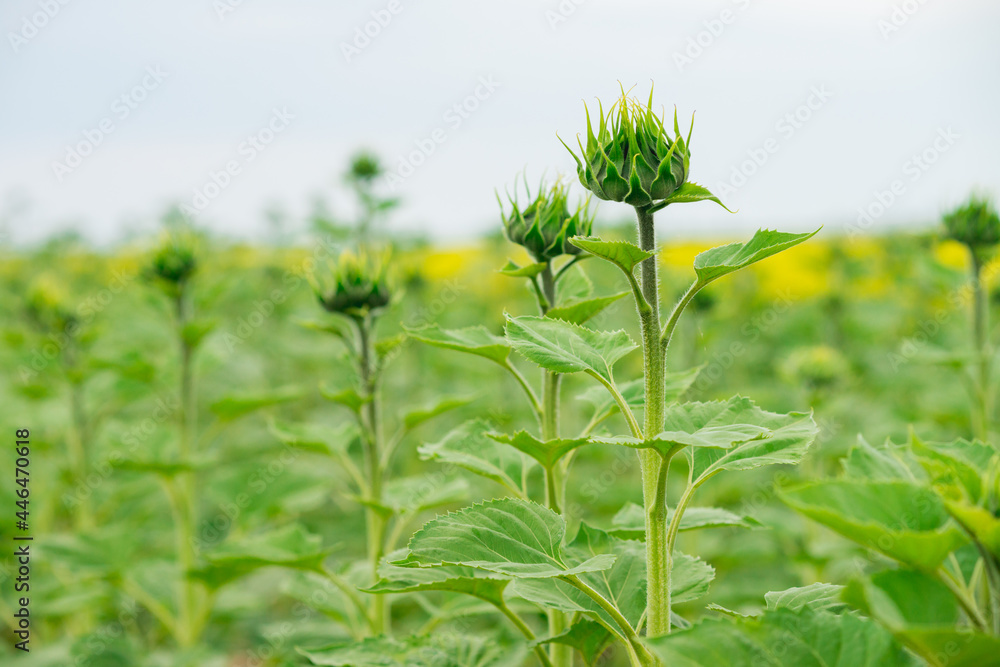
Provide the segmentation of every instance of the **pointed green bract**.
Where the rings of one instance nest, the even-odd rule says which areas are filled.
[[[615,556],[604,553],[581,563],[569,565],[565,562],[562,541],[566,528],[564,519],[553,511],[530,501],[506,498],[484,502],[431,520],[412,536],[409,544],[410,556],[408,561],[423,567],[441,565],[462,565],[517,578],[536,578],[557,577],[609,569],[614,564]]]
[[[519,496],[523,496],[522,481],[534,464],[528,457],[506,445],[499,443],[487,435],[493,428],[483,420],[472,420],[453,430],[437,443],[424,444],[418,447],[419,456],[425,460],[432,460],[455,465],[499,483]]]
[[[502,338],[491,333],[483,326],[479,325],[461,329],[443,330],[436,324],[417,329],[408,329],[407,333],[411,338],[437,347],[464,352],[486,358],[502,365],[506,363],[510,353],[510,345]]]
[[[624,356],[636,349],[636,345],[625,331],[599,332],[557,320],[534,316],[508,317],[506,331],[508,340],[513,348],[530,361],[548,370],[561,373],[589,372],[609,382],[613,381],[612,366]]]
[[[676,191],[664,200],[653,207],[653,210],[657,210],[669,204],[676,203],[691,203],[703,201],[711,201],[718,204],[731,213],[734,213],[705,187],[693,182],[686,182]]]
[[[627,241],[605,241],[596,237],[575,237],[569,240],[574,245],[594,255],[612,263],[628,274],[632,274],[636,266],[646,259],[653,257],[655,253],[646,251]]]
[[[516,277],[533,278],[537,276],[545,269],[547,264],[543,262],[536,262],[524,266],[520,266],[508,258],[507,263],[498,272],[510,277]]]
[[[550,469],[564,456],[575,449],[591,443],[588,438],[568,439],[557,439],[545,441],[540,440],[524,431],[520,431],[513,435],[494,433],[487,434],[494,440],[511,446],[534,459],[545,468]]]
[[[551,308],[545,313],[546,317],[552,318],[579,325],[583,324],[629,293],[622,292],[614,295],[583,300],[578,300]]]
[[[934,571],[947,555],[968,541],[950,518],[941,498],[930,489],[909,482],[865,482],[844,480],[816,482],[783,491],[780,496],[792,508],[866,547],[921,570]]]
[[[793,611],[785,609],[767,612],[760,617],[746,618],[723,617],[705,620],[686,630],[645,640],[651,651],[671,667],[703,667],[707,665],[725,665],[729,667],[868,667],[916,667],[920,664],[911,656],[884,630],[873,622],[848,614],[803,610]]]
[[[743,243],[737,242],[707,250],[696,256],[694,266],[700,285],[706,285],[715,280],[801,243],[818,233],[818,229],[813,232],[800,234],[779,232],[771,230],[758,230],[750,241]]]

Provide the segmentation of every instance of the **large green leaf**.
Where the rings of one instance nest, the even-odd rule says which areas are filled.
[[[524,431],[520,431],[513,435],[494,433],[488,433],[489,437],[497,441],[511,446],[534,459],[545,468],[550,469],[564,456],[575,449],[591,443],[590,439],[586,438],[566,439],[556,439],[544,441],[538,439]]]
[[[512,347],[529,360],[545,369],[560,373],[587,372],[613,383],[612,365],[637,347],[624,330],[612,332],[599,332],[558,320],[535,316],[507,317],[506,335]]]
[[[582,300],[577,300],[551,308],[545,313],[546,317],[560,320],[579,325],[583,324],[601,312],[606,308],[628,294],[626,291],[613,295]]]
[[[627,273],[631,274],[639,263],[655,255],[655,253],[646,251],[627,241],[605,241],[596,237],[574,237],[569,240],[571,244],[614,264]]]
[[[483,326],[479,325],[461,329],[443,330],[437,324],[418,329],[406,329],[410,338],[441,348],[464,352],[486,358],[502,365],[506,363],[510,353],[510,345],[502,338],[491,333]]]
[[[941,581],[927,574],[911,570],[888,570],[850,583],[843,594],[845,601],[886,626],[903,643],[935,667],[973,667],[995,663],[1000,653],[1000,639],[959,626],[959,608],[953,595]]]
[[[700,447],[692,450],[694,483],[699,484],[723,470],[746,470],[774,464],[794,464],[799,462],[815,439],[818,429],[811,415],[803,413],[779,414],[762,410],[748,399],[737,396],[726,402],[725,408],[712,418],[712,424],[721,424],[727,421],[736,424],[748,424],[768,429],[770,434],[767,438],[747,440],[727,449]],[[668,408],[666,428],[674,430],[692,430],[699,422],[693,419],[694,413],[679,409]],[[698,420],[710,416],[716,407],[699,414]]]
[[[876,481],[915,480],[924,478],[924,474],[907,448],[887,442],[883,447],[874,447],[859,435],[843,462],[845,476],[849,478],[864,479]]]
[[[465,502],[470,491],[466,479],[456,478],[443,482],[436,476],[423,474],[406,477],[397,477],[390,480],[383,490],[382,506],[392,513],[406,513],[415,514],[442,506]]]
[[[380,580],[365,591],[372,593],[407,593],[433,591],[453,592],[473,596],[499,606],[504,605],[503,592],[511,580],[475,568],[459,566],[449,566],[430,568],[401,567],[388,563],[379,568]]]
[[[226,543],[206,555],[208,566],[192,574],[215,588],[260,568],[271,566],[279,566],[293,569],[319,571],[330,550],[323,548],[321,536],[310,533],[298,523],[289,525],[264,533],[248,537],[233,543]]]
[[[233,420],[260,409],[295,400],[304,395],[303,389],[296,387],[283,387],[263,392],[231,394],[218,400],[210,405],[210,409],[220,420]]]
[[[451,431],[439,442],[421,445],[417,448],[421,459],[438,461],[447,465],[457,466],[488,478],[500,484],[519,496],[524,496],[523,483],[535,462],[507,445],[501,444],[487,435],[492,429],[489,424],[482,420],[472,420]]]
[[[851,480],[835,480],[812,483],[783,491],[781,495],[784,501],[798,511],[864,546],[921,570],[934,571],[947,555],[968,541],[951,520],[941,498],[933,490],[908,482],[866,482]]]
[[[614,564],[614,555],[602,554],[582,562],[569,565],[565,559],[562,542],[566,528],[564,519],[553,511],[534,502],[510,498],[492,500],[432,519],[413,535],[409,544],[410,555],[407,563],[421,566],[460,565],[481,569],[517,578],[539,578],[565,576],[608,569]]]
[[[816,610],[839,606],[843,603],[838,599],[845,586],[823,583],[815,583],[807,586],[790,588],[782,591],[774,591],[764,594],[767,610],[788,609],[794,611],[804,608]]]
[[[919,663],[898,644],[890,634],[873,622],[850,614],[838,614],[822,611],[780,609],[752,618],[721,617],[704,620],[689,629],[645,640],[652,652],[671,667],[704,667],[708,665],[724,665],[732,667],[916,667]]]
[[[818,233],[818,228],[815,232],[798,234],[786,233],[769,230],[758,230],[749,242],[744,243],[736,242],[705,251],[696,256],[694,266],[700,285],[706,285],[715,280],[801,243]]]
[[[500,645],[492,637],[478,636],[470,633],[456,634],[445,632],[438,632],[428,635],[415,635],[402,638],[383,636],[369,638],[356,643],[308,649],[298,648],[299,652],[315,665],[339,667],[512,667],[523,662],[525,653],[524,646],[511,647]]]
[[[705,528],[726,527],[759,528],[763,525],[753,518],[720,508],[704,507],[689,507],[681,517],[679,532]],[[612,528],[608,533],[626,539],[645,539],[645,511],[643,507],[633,503],[628,503],[612,517]],[[673,508],[668,508],[667,524],[672,520]]]
[[[578,534],[566,549],[569,562],[584,562],[604,554],[614,554],[615,564],[608,570],[580,575],[580,579],[615,605],[634,628],[646,608],[646,586],[645,545],[641,542],[616,538],[604,531],[582,524]],[[511,589],[514,594],[540,605],[568,612],[584,612],[598,616],[614,628],[614,620],[592,599],[568,582],[555,579],[517,580]],[[703,561],[675,551],[671,580],[672,601],[678,603],[692,600],[705,595],[714,576],[714,569]]]

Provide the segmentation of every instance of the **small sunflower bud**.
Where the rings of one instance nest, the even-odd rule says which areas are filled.
[[[381,176],[383,170],[377,156],[371,153],[365,152],[360,152],[351,159],[350,167],[347,176],[348,180],[359,182],[370,182]]]
[[[509,215],[500,203],[505,234],[508,240],[525,248],[536,262],[546,262],[562,255],[578,255],[582,250],[568,243],[567,239],[577,236],[590,236],[594,217],[589,209],[589,200],[580,203],[572,213],[569,209],[567,187],[564,183],[558,182],[550,187],[540,184],[538,194],[532,199],[526,183],[525,190],[531,202],[522,210],[515,198],[509,198],[512,209]]]
[[[193,233],[185,231],[169,233],[154,252],[146,269],[147,276],[163,282],[167,286],[174,289],[178,289],[186,283],[196,270],[198,265],[197,261],[196,240]]]
[[[1000,243],[1000,218],[990,202],[984,198],[973,196],[967,203],[946,214],[943,219],[947,237],[964,244],[973,249],[985,249]]]
[[[336,263],[329,263],[330,273],[329,279],[324,285],[314,281],[314,288],[319,302],[326,311],[352,315],[363,315],[382,309],[390,303],[391,291],[387,277],[387,263],[384,258],[375,260],[365,252],[357,254],[346,251],[341,254]]]
[[[605,113],[599,102],[599,125],[595,134],[587,107],[587,143],[585,148],[578,138],[581,156],[566,146],[576,160],[578,175],[582,184],[600,199],[627,203],[635,207],[648,207],[667,199],[684,185],[688,177],[690,153],[689,149],[690,131],[686,140],[681,137],[675,109],[674,120],[675,137],[671,137],[665,128],[664,120],[652,111],[652,88],[648,103],[644,104],[623,90],[620,98]]]

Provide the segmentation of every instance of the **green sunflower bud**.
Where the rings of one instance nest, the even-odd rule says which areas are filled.
[[[153,253],[145,272],[148,277],[161,281],[171,288],[177,289],[183,286],[191,277],[197,269],[197,242],[193,233],[188,231],[174,231],[166,236]]]
[[[623,90],[620,98],[605,113],[599,101],[599,124],[596,134],[587,106],[587,145],[583,145],[578,136],[579,156],[563,142],[576,161],[580,182],[600,199],[627,203],[632,206],[656,211],[671,203],[707,201],[721,202],[704,187],[689,181],[690,143],[693,120],[687,138],[681,136],[676,110],[674,116],[674,138],[668,133],[662,116],[658,117],[652,110],[652,87],[648,103],[644,104]]]
[[[568,203],[567,185],[559,181],[547,188],[543,181],[539,187],[538,194],[533,199],[526,182],[525,191],[531,203],[521,209],[516,198],[508,196],[512,209],[508,215],[499,199],[505,234],[508,240],[525,248],[536,262],[548,262],[562,255],[578,255],[582,250],[568,243],[567,239],[577,236],[590,236],[594,217],[589,208],[589,199],[581,203],[571,212]]]
[[[379,177],[384,172],[377,156],[368,152],[361,152],[352,157],[349,170],[347,175],[348,180],[367,183],[372,181]]]
[[[313,280],[313,286],[319,302],[326,311],[354,316],[364,315],[380,310],[388,305],[391,299],[391,291],[387,275],[388,262],[385,257],[377,259],[365,252],[355,253],[344,251],[336,262],[329,262],[330,273],[329,278],[324,285]]]
[[[943,219],[947,237],[960,242],[973,249],[985,249],[1000,243],[1000,218],[990,202],[984,198],[973,196],[963,205],[946,214]]]

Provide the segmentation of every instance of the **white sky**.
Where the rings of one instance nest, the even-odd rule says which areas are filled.
[[[440,127],[444,140],[397,189],[406,202],[393,222],[398,228],[425,229],[440,238],[467,238],[498,224],[494,194],[526,167],[530,178],[573,170],[573,161],[556,139],[556,132],[569,141],[585,129],[581,99],[614,99],[619,79],[645,96],[650,80],[656,81],[655,104],[679,108],[683,128],[696,109],[691,177],[715,190],[730,180],[751,151],[773,150],[742,186],[722,198],[740,213],[733,217],[710,204],[676,206],[661,215],[665,225],[684,233],[742,233],[762,225],[794,230],[823,225],[840,232],[898,179],[896,200],[861,229],[877,231],[893,224],[930,222],[975,187],[1000,195],[1000,39],[1000,3],[988,1],[753,0],[670,3],[651,0],[533,0],[399,2],[399,12],[349,63],[341,46],[392,0],[337,2],[308,0],[5,0],[0,5],[0,207],[15,242],[33,242],[55,231],[73,228],[102,243],[152,228],[169,203],[185,203],[232,159],[240,170],[198,218],[220,232],[252,237],[265,229],[263,207],[279,202],[300,221],[315,194],[326,194],[341,211],[349,210],[338,180],[348,156],[361,145],[376,149],[391,167]],[[105,118],[114,131],[60,181],[52,166]],[[295,116],[252,161],[246,137],[268,126],[276,108]],[[447,111],[475,91],[482,76],[500,83],[460,124]],[[115,101],[142,83],[149,67],[167,74],[159,83],[149,77],[132,110]],[[675,57],[700,37],[705,48],[681,68]],[[815,88],[831,94],[812,111],[801,108]],[[628,214],[619,204],[601,203],[602,218]],[[909,160],[925,151],[936,160],[924,170]],[[778,122],[797,111],[807,119],[797,128]],[[573,10],[563,22],[549,25],[560,6]],[[898,30],[883,35],[896,7]],[[59,8],[51,18],[36,15],[49,5]],[[35,32],[24,21],[46,24]]]

